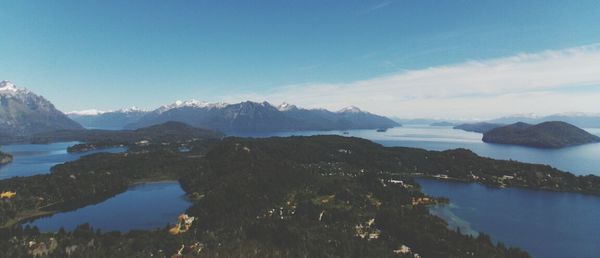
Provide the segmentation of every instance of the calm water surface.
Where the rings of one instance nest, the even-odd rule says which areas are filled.
[[[31,144],[5,145],[0,148],[3,152],[9,153],[13,155],[13,161],[6,165],[0,166],[0,180],[17,176],[32,176],[32,175],[49,173],[52,166],[66,162],[76,160],[82,156],[100,152],[107,152],[116,153],[123,152],[127,149],[122,147],[97,150],[84,153],[68,153],[66,149],[70,146],[80,143],[78,142],[60,142],[62,143],[42,144]]]
[[[418,179],[419,183],[426,194],[434,196],[442,196],[450,198],[450,205],[431,207],[430,212],[445,219],[451,228],[460,227],[462,232],[473,234],[481,232],[491,235],[494,240],[503,242],[510,246],[516,246],[526,250],[535,257],[600,257],[600,197],[570,193],[560,193],[511,188],[507,189],[490,188],[482,185],[440,181],[427,179]]]
[[[136,229],[144,230],[153,229],[158,229],[164,227],[168,224],[174,224],[178,215],[185,211],[191,204],[185,197],[185,193],[181,188],[178,182],[160,182],[135,185],[127,191],[98,204],[88,206],[72,211],[60,213],[47,217],[40,218],[26,224],[38,227],[42,231],[56,231],[62,227],[68,230],[72,230],[78,225],[89,223],[92,227],[101,229],[103,231],[121,231],[123,232]]]

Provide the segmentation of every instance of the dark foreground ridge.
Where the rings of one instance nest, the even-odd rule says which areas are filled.
[[[544,122],[536,125],[532,125],[524,123],[518,123],[496,128],[485,133],[483,137],[483,142],[519,145],[542,148],[560,148],[591,143],[600,142],[600,137],[591,134],[573,125],[563,122],[553,121],[555,122]]]

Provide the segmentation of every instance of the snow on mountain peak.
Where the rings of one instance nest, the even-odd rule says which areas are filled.
[[[142,112],[146,111],[142,109],[135,106],[131,106],[133,107],[119,109],[119,110],[113,112],[127,113],[138,112]]]
[[[24,98],[27,96],[34,96],[37,98],[41,98],[41,96],[36,95],[27,89],[25,88],[19,88],[14,84],[9,81],[5,80],[0,82],[0,95],[7,96],[15,97]]]
[[[25,91],[27,90],[22,90],[16,87],[12,82],[5,80],[0,82],[0,92],[7,93],[17,93],[21,91]]]
[[[361,110],[357,107],[353,106],[349,106],[349,107],[344,108],[337,112],[344,113],[359,113],[363,111]]]
[[[16,90],[16,86],[12,83],[9,81],[5,80],[0,82],[0,90]]]
[[[228,104],[221,102],[215,103],[211,103],[194,99],[184,101],[178,100],[173,103],[173,104],[161,106],[161,107],[156,110],[160,113],[162,113],[172,109],[184,107],[199,108],[221,108],[227,106]]]
[[[287,111],[298,108],[294,105],[284,102],[278,106],[277,109],[280,111]]]
[[[108,112],[95,109],[88,109],[86,110],[74,111],[66,112],[67,115],[74,115],[87,116],[91,116],[98,115]]]

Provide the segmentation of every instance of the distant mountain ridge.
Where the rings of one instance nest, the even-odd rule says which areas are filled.
[[[60,111],[56,109],[54,105],[43,97],[36,94],[26,89],[19,88],[7,80],[0,82],[0,138],[12,137],[52,131],[57,130],[79,130],[84,128],[81,125],[72,120]]]
[[[492,123],[484,122],[481,122],[477,123],[468,123],[457,125],[452,128],[457,129],[459,129],[470,132],[485,133],[491,130],[505,125],[503,124]]]
[[[600,113],[595,114],[589,113],[572,112],[570,113],[564,113],[556,114],[545,116],[541,116],[533,114],[528,114],[514,115],[493,119],[486,122],[492,123],[503,124],[511,124],[519,122],[523,122],[531,124],[536,124],[544,122],[555,121],[561,121],[572,124],[578,127],[585,128],[600,128]]]
[[[215,103],[210,103],[194,100],[184,102],[180,101],[159,108],[146,114],[138,121],[126,125],[125,129],[134,129],[171,121],[182,122],[196,127],[228,132],[259,132],[301,130],[337,130],[390,128],[400,125],[388,118],[365,112],[355,107],[346,108],[336,112],[320,109],[304,109],[285,103],[276,107],[267,102],[262,103],[247,101],[235,104]]]
[[[600,142],[600,137],[591,134],[582,129],[568,123],[555,121],[545,122],[535,125],[520,122],[513,124],[496,128],[484,133],[483,138],[483,142],[519,145],[542,148],[559,148],[590,143]]]
[[[118,130],[123,129],[127,125],[140,120],[145,115],[149,113],[149,111],[144,110],[134,107],[112,111],[87,110],[75,112],[68,112],[67,115],[71,118],[87,128]]]

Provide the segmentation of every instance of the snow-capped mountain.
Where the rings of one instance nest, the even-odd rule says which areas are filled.
[[[101,129],[107,129],[118,130],[123,129],[125,125],[139,121],[141,118],[149,112],[134,106],[133,107],[110,111],[103,111],[95,109],[68,112],[67,115],[72,119],[78,122],[86,128]]]
[[[400,125],[388,118],[361,111],[355,107],[346,108],[338,112],[333,112],[322,109],[302,109],[288,103],[284,103],[276,107],[267,102],[260,103],[248,101],[235,104],[211,103],[195,100],[179,101],[172,104],[163,106],[143,116],[139,121],[130,124],[125,127],[131,129],[139,128],[171,121],[183,122],[193,126],[227,132],[257,132],[299,130],[335,130],[388,128]]]
[[[175,102],[171,104],[162,106],[155,110],[154,112],[162,113],[173,109],[188,107],[189,108],[221,108],[227,106],[228,104],[222,102],[216,103],[211,103],[194,99],[189,100],[185,101],[178,100]]]
[[[83,110],[66,112],[65,114],[69,116],[94,116],[102,114],[107,112],[108,111],[104,111],[95,109],[89,109],[87,110]]]
[[[288,111],[295,109],[298,109],[297,106],[284,102],[285,103],[280,104],[277,108],[278,110],[283,112]]]
[[[346,107],[338,111],[338,113],[359,113],[364,112],[357,107],[353,106],[348,106],[350,107]]]
[[[63,129],[74,130],[83,129],[82,126],[70,119],[60,111],[55,108],[53,104],[44,98],[24,88],[20,88],[8,81],[2,81],[0,84],[0,134],[6,136],[13,136],[26,135]]]

